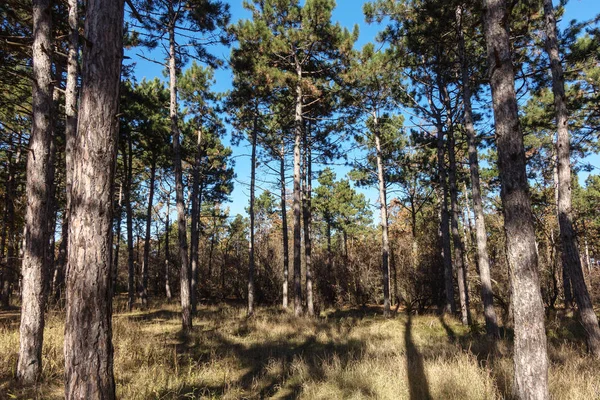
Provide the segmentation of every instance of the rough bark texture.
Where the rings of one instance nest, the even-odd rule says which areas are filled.
[[[493,338],[499,337],[498,324],[493,302],[493,294],[487,245],[487,236],[484,215],[480,181],[476,135],[473,120],[471,100],[471,88],[469,82],[469,73],[462,27],[462,9],[459,5],[456,15],[457,19],[459,42],[459,53],[461,65],[463,106],[464,110],[464,121],[468,145],[469,168],[471,180],[471,190],[475,220],[477,263],[481,286],[481,293],[485,319],[487,335]]]
[[[83,51],[82,85],[77,136],[74,144],[71,216],[69,236],[67,279],[67,308],[65,328],[65,396],[67,400],[115,399],[115,383],[113,374],[111,250],[112,246],[113,185],[118,131],[117,120],[122,51],[124,4],[122,0],[89,0],[86,4],[85,28],[86,40]]]
[[[280,163],[280,172],[281,194],[282,231],[283,245],[283,289],[282,287],[283,300],[282,305],[284,309],[288,309],[288,298],[289,276],[289,244],[287,220],[286,194],[285,171],[285,144],[282,143]]]
[[[181,265],[180,282],[180,296],[182,311],[182,328],[184,332],[190,331],[192,327],[191,300],[191,274],[188,257],[187,233],[182,170],[180,136],[178,124],[177,93],[177,78],[176,59],[175,34],[174,21],[169,27],[169,40],[170,44],[169,51],[170,91],[170,108],[171,130],[173,145],[173,157],[175,177],[176,195],[176,203],[178,218],[178,227],[179,253]],[[174,10],[170,10],[170,16]]]
[[[302,70],[298,66],[297,74],[295,114],[295,134],[293,169],[294,173],[293,190],[293,211],[294,217],[293,240],[294,295],[294,314],[298,316],[302,314],[301,271],[301,153],[301,145],[303,133],[303,95],[301,83],[302,75]]]
[[[444,313],[450,313],[454,314],[456,311],[456,304],[454,298],[453,272],[452,268],[450,234],[449,217],[447,198],[448,200],[448,191],[446,179],[446,170],[444,158],[444,134],[442,126],[437,126],[437,152],[438,176],[440,189],[439,191],[441,196],[440,201],[441,205],[440,210],[440,230],[442,245],[442,255],[444,266],[445,298]]]
[[[375,112],[373,112],[375,130],[374,134],[375,138],[377,166],[379,193],[381,226],[382,236],[382,278],[384,299],[384,317],[390,317],[390,297],[389,274],[389,246],[388,223],[388,213],[387,206],[386,185],[383,165],[381,143],[377,116]]]
[[[148,202],[146,217],[146,223],[144,247],[142,266],[142,294],[141,298],[142,302],[142,306],[147,307],[148,305],[148,284],[149,262],[150,246],[151,232],[152,212],[155,188],[156,166],[156,160],[153,159],[151,163]]]
[[[40,375],[42,366],[42,348],[44,323],[45,289],[48,246],[48,227],[51,184],[49,170],[53,168],[51,164],[51,144],[53,137],[53,123],[52,119],[53,101],[52,52],[52,29],[51,2],[47,0],[33,0],[33,73],[32,126],[27,163],[26,195],[27,199],[22,269],[22,295],[19,354],[16,374],[19,381],[24,384],[34,383]]]
[[[255,257],[255,212],[254,208],[255,202],[255,187],[256,165],[257,126],[256,116],[254,119],[253,129],[251,135],[251,168],[250,191],[250,203],[249,207],[250,227],[249,256],[248,279],[248,307],[247,312],[249,316],[254,314],[254,296],[255,292],[254,283]]]
[[[523,140],[519,124],[517,103],[514,85],[514,75],[509,35],[507,6],[505,0],[484,0],[485,16],[485,30],[495,123],[495,134],[498,153],[498,160],[506,239],[506,248],[511,277],[511,299],[514,317],[514,396],[519,399],[548,399],[548,367],[547,348],[544,321],[544,311],[539,284],[537,252],[535,242],[535,235],[528,188]]]
[[[556,24],[553,7],[551,0],[543,0],[546,35],[546,51],[550,59],[557,128],[557,138],[556,147],[557,157],[558,191],[557,208],[562,251],[562,259],[563,267],[571,281],[574,297],[579,310],[579,315],[586,334],[588,349],[595,357],[600,357],[600,329],[597,319],[584,278],[575,232],[573,225],[571,187],[570,144],[570,137],[568,129],[568,113],[566,101],[563,70],[559,53]]]

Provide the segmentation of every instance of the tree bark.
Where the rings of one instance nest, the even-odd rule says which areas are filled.
[[[283,252],[283,287],[282,289],[283,301],[282,305],[284,309],[288,309],[289,269],[289,244],[287,220],[286,193],[285,168],[285,144],[282,139],[280,166],[281,197],[282,230]]]
[[[571,281],[574,297],[579,310],[579,315],[586,334],[588,349],[596,358],[600,358],[600,328],[584,278],[573,224],[571,184],[570,147],[570,137],[568,129],[568,113],[566,101],[563,68],[561,63],[558,45],[556,22],[553,7],[551,0],[543,0],[546,35],[546,51],[550,60],[557,128],[557,140],[556,144],[558,183],[558,197],[557,206],[562,252],[562,261],[563,267]]]
[[[255,292],[254,281],[255,259],[255,212],[254,208],[255,202],[255,186],[256,164],[257,127],[257,117],[255,114],[251,136],[251,168],[250,191],[250,203],[249,207],[250,225],[249,257],[248,278],[248,306],[247,313],[249,317],[254,314],[254,298]]]
[[[176,45],[175,42],[175,22],[171,21],[169,28],[169,61],[170,83],[170,110],[171,130],[173,145],[173,150],[176,193],[176,203],[178,218],[178,227],[179,253],[181,265],[180,282],[180,296],[182,311],[182,328],[184,332],[190,331],[192,327],[191,300],[191,274],[188,257],[187,233],[182,170],[180,137],[178,124],[177,93]],[[174,12],[171,8],[169,14],[174,18]]]
[[[123,147],[123,158],[125,166],[125,190],[124,197],[126,213],[127,252],[128,280],[128,311],[132,311],[135,300],[135,276],[134,253],[133,226],[133,214],[131,196],[133,175],[132,166],[133,159],[132,144],[130,133],[127,138],[127,142]]]
[[[148,307],[148,284],[149,262],[150,246],[151,232],[152,212],[155,188],[156,166],[156,159],[152,159],[150,171],[150,180],[147,211],[146,218],[144,249],[142,265],[142,307]]]
[[[469,73],[465,47],[464,35],[462,27],[462,7],[458,6],[456,15],[458,28],[459,44],[459,53],[461,64],[462,86],[464,117],[468,146],[469,167],[471,180],[471,189],[475,221],[477,261],[481,285],[481,292],[487,335],[492,338],[499,337],[497,318],[493,302],[493,293],[487,244],[487,236],[484,215],[480,181],[476,135],[473,119],[471,100],[471,88],[469,82]]]
[[[166,208],[167,206],[165,225],[165,278],[165,293],[168,301],[171,301],[172,295],[170,285],[170,273],[169,269],[170,265],[169,235],[170,225],[169,217],[170,213],[170,197],[171,193],[169,193],[167,197],[167,201]]]
[[[378,117],[375,111],[373,111],[375,144],[376,146],[376,151],[378,178],[381,223],[382,241],[382,277],[384,300],[384,317],[390,317],[390,297],[389,274],[389,246],[388,223],[387,197],[386,194],[386,185],[383,165],[380,133],[378,123]]]
[[[301,145],[303,134],[303,102],[302,79],[302,69],[298,64],[297,69],[297,75],[295,107],[295,125],[294,133],[295,137],[294,148],[294,164],[293,203],[294,223],[293,234],[293,248],[294,256],[293,260],[294,276],[294,312],[295,316],[300,316],[302,312],[301,273],[301,153]]]
[[[201,208],[200,199],[201,195],[200,180],[201,180],[200,173],[202,154],[202,127],[199,128],[197,138],[196,151],[192,175],[191,210],[190,245],[191,277],[191,292],[192,314],[196,314],[197,302],[197,294],[199,270],[199,228]]]
[[[115,399],[115,383],[113,374],[111,253],[112,244],[113,186],[118,128],[117,120],[122,52],[124,5],[123,0],[88,0],[86,4],[85,26],[86,40],[83,51],[82,85],[77,136],[74,143],[71,212],[70,218],[67,278],[67,305],[64,346],[65,356],[65,396],[67,400],[100,399]]]
[[[535,234],[528,187],[524,146],[518,116],[518,108],[514,84],[514,76],[509,34],[507,6],[505,0],[484,0],[483,4],[485,11],[484,22],[495,123],[495,134],[498,153],[498,162],[501,185],[501,196],[503,208],[507,257],[511,274],[511,299],[514,317],[514,396],[519,399],[548,399],[548,363],[544,322],[544,311],[539,284],[537,252],[535,242]]]
[[[116,231],[114,237],[116,238],[116,242],[114,250],[114,255],[112,269],[112,275],[113,295],[115,294],[118,276],[119,264],[119,257],[121,237],[122,213],[123,189],[123,182],[121,181],[119,185],[119,192],[117,208],[117,222]]]
[[[314,316],[313,286],[312,277],[312,259],[311,224],[312,216],[311,212],[312,180],[312,162],[310,128],[304,132],[304,168],[303,201],[303,218],[305,253],[305,273],[306,295],[306,299],[307,315]]]
[[[51,1],[47,0],[33,0],[33,24],[34,30],[33,57],[32,126],[27,163],[26,184],[26,193],[27,203],[25,219],[25,231],[22,268],[22,295],[19,354],[16,373],[18,381],[23,384],[31,384],[37,381],[42,369],[42,348],[44,324],[44,314],[46,295],[45,284],[47,276],[48,231],[51,184],[50,180],[51,160],[51,143],[53,139],[53,120],[52,31]]]

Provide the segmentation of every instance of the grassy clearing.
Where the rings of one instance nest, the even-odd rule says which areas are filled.
[[[508,341],[503,339],[495,350],[481,335],[473,333],[453,319],[441,319],[435,315],[411,316],[402,313],[389,320],[383,319],[376,308],[325,312],[317,319],[298,319],[277,309],[259,309],[255,317],[247,320],[244,310],[229,306],[201,308],[195,320],[195,332],[184,338],[180,333],[180,320],[176,305],[162,305],[149,311],[116,314],[114,318],[115,371],[118,397],[124,399],[191,399],[195,398],[252,399],[266,398],[293,399],[491,399],[510,398],[512,366]],[[18,347],[18,313],[0,315],[0,398],[62,399],[62,316],[54,312],[49,315],[45,332],[43,381],[37,388],[22,389],[15,387],[13,377]],[[600,399],[600,364],[585,355],[572,324],[557,319],[549,321],[551,372],[551,391],[554,399]]]

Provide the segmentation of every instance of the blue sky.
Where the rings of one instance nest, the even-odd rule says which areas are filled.
[[[356,47],[361,47],[366,43],[374,40],[381,27],[376,25],[365,24],[362,7],[366,0],[338,0],[338,4],[333,14],[333,20],[350,29],[356,24],[359,24],[360,34]],[[245,209],[248,204],[248,186],[250,166],[248,147],[243,143],[239,146],[233,146],[233,151],[236,162],[235,169],[237,176],[230,203],[226,204],[230,209],[230,215],[245,214]],[[131,49],[126,51],[127,63],[137,63],[134,73],[137,80],[159,78],[165,80],[161,66],[140,58],[139,53],[152,58],[161,57],[142,49]],[[600,13],[600,0],[571,0],[566,6],[565,16],[560,24],[562,28],[572,19],[579,20],[588,19]],[[223,69],[215,72],[216,83],[214,87],[214,91],[227,91],[231,86],[231,74],[229,70]],[[224,0],[231,5],[232,22],[251,17],[242,5],[242,0]],[[370,201],[371,205],[375,206],[377,198],[377,188],[363,188],[359,189]],[[210,51],[225,60],[229,59],[230,49],[223,46],[216,46]],[[334,169],[339,179],[344,177],[348,171],[347,167],[337,165]],[[600,157],[594,156],[589,160],[596,167],[600,167]],[[258,171],[258,177],[265,175],[268,171]],[[224,142],[229,143],[230,133],[228,129],[228,136]],[[319,170],[318,165],[314,170]]]

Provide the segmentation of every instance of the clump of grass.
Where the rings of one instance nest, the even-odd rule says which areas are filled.
[[[194,321],[194,331],[186,336],[180,334],[180,318],[177,305],[155,304],[151,310],[115,314],[113,328],[113,339],[115,350],[115,374],[118,398],[127,399],[221,398],[226,399],[255,398],[348,399],[493,399],[510,398],[512,377],[511,344],[504,340],[494,347],[477,331],[470,330],[451,318],[441,319],[434,315],[412,316],[401,314],[386,320],[376,313],[356,310],[327,310],[318,318],[296,318],[275,308],[262,308],[251,318],[246,318],[244,309],[228,306],[201,307]],[[18,313],[13,319],[0,318],[0,398],[28,398],[59,399],[63,397],[63,313],[50,313],[47,318],[44,347],[44,368],[42,380],[36,388],[17,388],[13,380],[18,348]],[[553,321],[552,330],[559,333],[549,341],[551,395],[557,399],[599,398],[600,392],[600,366],[584,354],[582,346],[573,341],[573,329],[563,338],[559,332],[566,332],[559,321]]]

